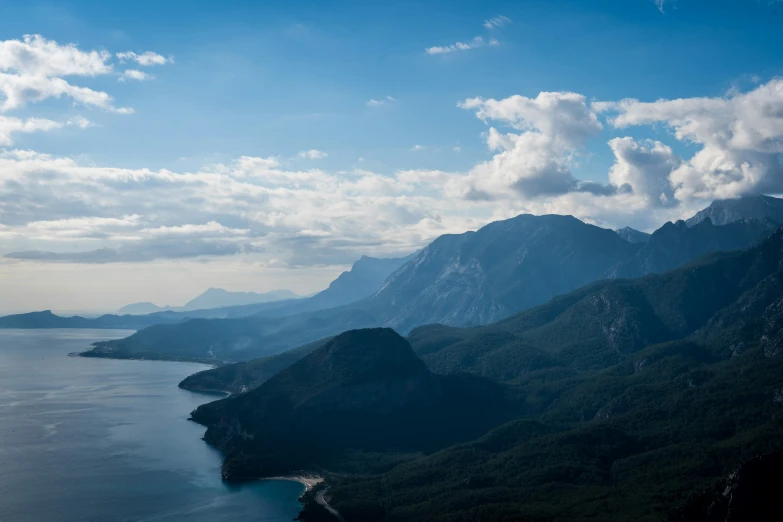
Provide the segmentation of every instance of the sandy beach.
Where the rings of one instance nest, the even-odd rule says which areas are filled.
[[[298,475],[292,475],[268,477],[261,480],[280,480],[295,481],[305,485],[306,491],[310,491],[315,486],[325,480],[322,476],[315,474],[302,474]]]

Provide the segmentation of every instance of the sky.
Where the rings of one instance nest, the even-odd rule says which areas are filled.
[[[50,309],[61,312],[110,311],[137,300],[178,306],[209,287],[258,292],[286,288],[305,295],[321,289],[362,255],[390,257],[410,254],[443,233],[459,233],[522,213],[572,215],[599,226],[652,231],[667,221],[687,217],[716,199],[783,192],[783,2],[767,0],[559,0],[391,2],[371,1],[192,2],[0,1],[0,313]]]

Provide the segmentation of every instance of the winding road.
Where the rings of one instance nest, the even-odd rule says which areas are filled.
[[[341,522],[345,522],[344,518],[333,508],[327,502],[324,497],[325,489],[324,489],[317,492],[316,497],[316,502],[323,507],[338,520]]]

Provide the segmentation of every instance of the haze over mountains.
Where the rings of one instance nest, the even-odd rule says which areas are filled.
[[[225,452],[224,478],[248,479],[313,468],[329,470],[329,502],[347,521],[480,520],[659,520],[706,521],[732,506],[748,520],[764,520],[761,506],[774,505],[775,489],[761,484],[783,484],[783,473],[773,467],[783,446],[783,319],[783,228],[749,250],[718,253],[673,271],[641,278],[599,281],[493,324],[473,329],[432,325],[416,329],[404,341],[388,329],[351,331],[320,345],[252,391],[199,407],[192,416],[208,427],[206,440]],[[731,472],[739,468],[742,479],[761,481],[753,492]],[[495,426],[479,438],[460,430],[473,429]],[[436,393],[447,386],[437,378],[452,378],[448,395]],[[736,501],[720,495],[720,491],[737,491]],[[311,505],[304,520],[318,520]],[[460,408],[449,405],[448,398],[460,397]],[[458,439],[473,441],[452,445]],[[510,414],[515,420],[501,423]]]
[[[255,304],[300,298],[300,296],[288,290],[275,290],[263,293],[229,291],[218,288],[210,288],[180,307],[165,306],[161,307],[149,302],[135,303],[124,306],[115,313],[119,315],[129,314],[134,315],[140,315],[166,311],[189,311]]]
[[[295,302],[289,307],[261,310],[240,320],[161,325],[123,340],[103,343],[95,350],[94,355],[125,357],[149,357],[200,360],[238,361],[270,355],[354,328],[388,326],[404,334],[418,326],[435,323],[456,326],[482,325],[496,321],[597,280],[622,277],[634,277],[666,271],[692,261],[709,252],[747,248],[775,231],[778,223],[768,216],[757,217],[759,208],[777,208],[773,205],[732,204],[735,208],[753,208],[753,218],[745,219],[735,211],[738,221],[716,226],[708,218],[688,228],[685,222],[668,223],[652,234],[646,243],[625,241],[617,232],[587,224],[570,216],[538,216],[524,215],[490,224],[475,232],[441,236],[392,273],[375,293],[365,299],[345,305],[307,311]],[[201,341],[187,329],[210,331]]]
[[[749,492],[738,476],[783,483],[783,474],[772,466],[783,446],[783,228],[778,220],[779,199],[761,197],[715,203],[691,220],[668,223],[644,238],[630,230],[605,230],[568,216],[518,216],[463,234],[442,236],[408,259],[380,260],[363,257],[321,293],[309,298],[200,311],[205,317],[190,319],[185,312],[168,312],[128,318],[170,321],[146,327],[126,339],[98,343],[85,356],[209,361],[222,366],[187,377],[179,386],[195,391],[229,390],[233,396],[197,408],[192,418],[207,427],[205,440],[224,452],[223,477],[233,482],[316,469],[327,477],[329,502],[347,522],[513,520],[712,521],[711,513],[758,513],[756,506],[770,506],[770,488]],[[0,320],[0,326],[16,321],[86,324],[87,319],[28,314]],[[316,522],[329,516],[310,494],[301,520]],[[719,491],[737,491],[737,500],[725,499]]]

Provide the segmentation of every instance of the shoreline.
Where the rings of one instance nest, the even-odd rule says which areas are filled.
[[[265,477],[258,480],[267,481],[276,480],[297,482],[305,486],[305,491],[301,496],[310,491],[316,486],[324,481],[324,477],[317,474],[303,474],[299,475],[289,475]]]

